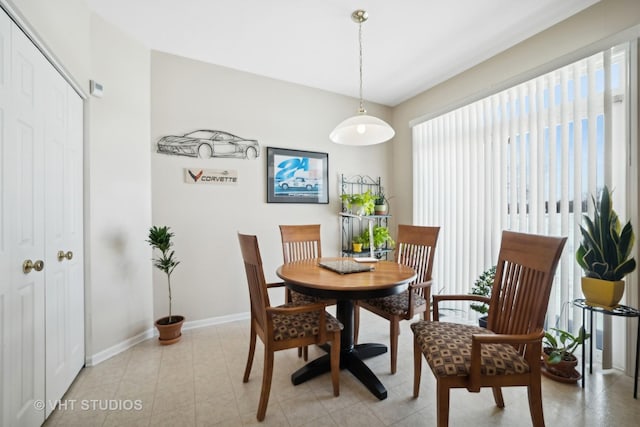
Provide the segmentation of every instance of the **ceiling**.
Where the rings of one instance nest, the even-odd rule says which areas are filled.
[[[351,20],[351,13],[357,9],[366,9],[370,18],[362,25],[363,37],[364,98],[369,101],[394,106],[594,4],[597,0],[304,0],[87,0],[90,9],[149,48],[256,74],[358,98],[358,25]]]

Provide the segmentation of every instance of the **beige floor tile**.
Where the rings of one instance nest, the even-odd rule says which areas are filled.
[[[261,424],[255,419],[262,385],[263,345],[258,341],[249,383],[242,382],[249,342],[249,321],[242,321],[185,331],[180,342],[171,346],[162,346],[154,339],[150,339],[96,366],[83,369],[64,397],[77,403],[75,409],[56,410],[46,422],[46,427],[89,426],[213,426],[232,427],[249,426],[318,427],[322,426],[405,427],[436,425],[435,380],[424,360],[419,399],[412,398],[413,376],[412,335],[408,322],[401,322],[398,373],[390,375],[389,353],[367,360],[367,364],[387,388],[388,398],[380,402],[346,370],[340,372],[340,397],[333,397],[329,373],[296,386],[291,384],[291,374],[305,364],[294,349],[276,352],[270,399],[265,420]],[[585,389],[575,384],[563,384],[542,378],[545,419],[548,426],[636,426],[640,417],[640,403],[633,398],[633,379],[616,370],[602,371],[594,364],[594,373],[585,377]],[[528,426],[530,422],[526,388],[504,389],[505,409],[496,409],[491,390],[470,394],[464,389],[451,391],[450,426]],[[363,310],[360,342],[380,342],[388,345],[388,322]],[[108,402],[141,401],[142,408],[134,411],[80,407],[82,400]],[[311,361],[325,352],[313,345],[309,350]]]

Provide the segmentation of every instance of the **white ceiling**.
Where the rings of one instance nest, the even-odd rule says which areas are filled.
[[[365,9],[369,14],[369,20],[363,24],[364,99],[393,106],[473,66],[599,1],[594,0],[280,0],[86,0],[92,10],[149,48],[282,80],[358,98],[358,26],[349,17],[355,9]]]

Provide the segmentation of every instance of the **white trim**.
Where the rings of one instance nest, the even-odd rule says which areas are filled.
[[[86,367],[94,366],[107,360],[127,350],[144,341],[158,336],[157,332],[155,328],[150,328],[145,331],[133,337],[119,343],[91,356],[86,357],[85,362]],[[250,318],[249,312],[244,312],[230,315],[215,317],[193,321],[185,322],[182,329],[184,331],[202,328],[248,319]]]
[[[73,77],[65,68],[51,50],[21,14],[16,7],[11,4],[8,0],[0,0],[0,8],[4,10],[10,18],[20,29],[52,65],[62,76],[84,101],[88,98],[87,94]]]
[[[636,25],[616,34],[578,49],[570,53],[499,83],[485,88],[464,98],[444,106],[435,111],[417,117],[409,121],[409,127],[413,127],[421,123],[482,99],[517,85],[536,78],[544,74],[595,54],[616,45],[640,38],[640,25]]]
[[[188,330],[195,329],[228,323],[243,320],[251,318],[249,312],[244,312],[231,315],[222,316],[204,319],[195,321],[185,322],[183,325],[183,330]]]
[[[113,346],[91,356],[87,356],[85,359],[85,366],[87,367],[94,366],[129,349],[134,346],[154,336],[154,328],[150,328],[145,331],[133,337],[119,343]]]

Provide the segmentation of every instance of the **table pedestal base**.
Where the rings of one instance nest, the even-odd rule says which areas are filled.
[[[347,369],[379,399],[383,400],[387,398],[387,392],[385,388],[368,366],[362,360],[385,353],[387,349],[386,345],[369,343],[371,344],[360,344],[356,345],[351,349],[342,349],[340,356],[340,369]],[[324,373],[330,372],[330,355],[326,354],[310,362],[292,374],[291,381],[295,386]],[[327,351],[330,350],[326,344],[323,348]]]

